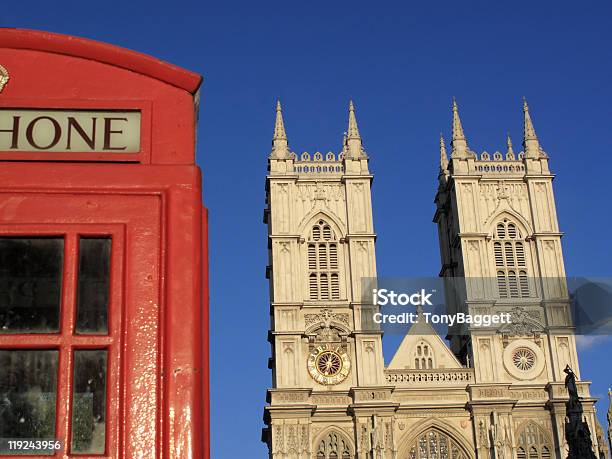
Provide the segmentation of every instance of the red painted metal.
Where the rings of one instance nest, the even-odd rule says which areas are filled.
[[[201,83],[201,76],[153,57],[124,48],[93,40],[41,31],[21,29],[2,28],[0,32],[0,44],[5,48],[41,51],[57,54],[61,54],[95,61],[126,69],[172,85],[191,93],[195,92]]]
[[[51,348],[61,350],[58,377],[57,436],[69,446],[71,429],[72,351],[78,348],[108,348],[107,431],[105,455],[92,457],[121,458],[209,458],[207,227],[207,211],[202,208],[201,173],[195,162],[196,93],[202,78],[195,74],[147,56],[110,45],[62,35],[5,28],[0,31],[0,63],[9,73],[11,78],[0,94],[0,108],[141,109],[141,151],[136,154],[68,152],[0,152],[0,235],[62,235],[65,239],[65,261],[60,333],[0,335],[0,348]],[[78,239],[79,235],[110,235],[113,240],[109,334],[79,336],[74,333]],[[77,457],[66,449],[53,457]]]

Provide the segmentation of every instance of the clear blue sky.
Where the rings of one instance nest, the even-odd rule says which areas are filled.
[[[268,294],[264,271],[266,264],[266,229],[262,222],[266,158],[270,150],[275,99],[282,98],[290,146],[297,152],[339,150],[346,124],[348,98],[355,99],[359,124],[375,175],[373,194],[379,273],[390,276],[437,274],[439,265],[436,229],[432,221],[438,155],[438,132],[450,133],[450,105],[453,94],[458,99],[466,135],[473,151],[504,149],[507,130],[518,147],[522,134],[521,96],[528,97],[538,135],[556,173],[555,189],[569,275],[612,275],[610,172],[612,149],[612,2],[507,2],[223,2],[154,2],[140,0],[95,2],[4,1],[0,15],[0,25],[41,29],[93,38],[144,52],[204,74],[197,158],[205,174],[205,201],[210,210],[212,341],[212,449],[214,458],[266,458],[266,450],[259,440],[265,392],[271,381],[267,363]],[[603,398],[599,409],[602,416],[607,406],[606,390],[612,379],[609,349],[612,341],[606,337],[581,345],[582,378],[593,380],[592,393]]]

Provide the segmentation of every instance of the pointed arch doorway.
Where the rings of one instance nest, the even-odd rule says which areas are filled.
[[[465,450],[453,437],[439,429],[431,427],[422,432],[410,442],[402,459],[470,459],[474,456],[468,454]]]

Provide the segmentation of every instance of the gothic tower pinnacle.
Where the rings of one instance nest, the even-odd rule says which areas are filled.
[[[272,152],[271,156],[275,158],[288,158],[290,154],[288,146],[288,142],[285,130],[280,100],[277,100],[276,112],[276,116],[273,140],[272,145]]]
[[[449,163],[445,145],[445,141],[442,133],[440,133],[440,172],[444,172],[448,169],[448,165]]]
[[[468,158],[468,147],[466,137],[465,137],[458,110],[458,107],[455,98],[453,98],[453,111],[452,134],[452,140],[451,144],[452,148],[451,158]]]
[[[514,153],[512,141],[509,133],[507,133],[507,159],[509,159],[514,156]]]
[[[523,98],[524,126],[524,136],[523,145],[526,157],[529,158],[538,159],[540,156],[540,145],[530,116],[529,109],[527,102],[525,98]]]
[[[362,140],[358,128],[353,101],[351,100],[349,103],[349,115],[347,135],[346,139],[348,148],[348,152],[347,156],[353,159],[359,159],[362,155]]]

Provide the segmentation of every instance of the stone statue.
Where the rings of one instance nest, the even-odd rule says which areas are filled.
[[[490,426],[490,433],[491,441],[495,455],[495,459],[506,459],[505,451],[504,432],[503,426],[500,420],[498,413],[495,410],[493,413],[493,421]]]
[[[576,376],[568,364],[564,370],[564,372],[567,375],[565,379],[565,386],[568,390],[569,395],[570,399],[575,398],[577,401],[579,398],[578,391],[576,381]]]
[[[566,404],[566,416],[565,428],[566,438],[569,449],[567,459],[596,459],[593,449],[590,430],[587,423],[583,418],[583,410],[578,391],[576,380],[576,376],[568,364],[564,370],[567,375],[565,379],[565,386],[568,390],[569,398]]]

